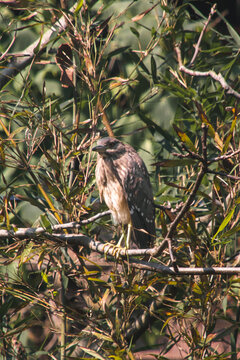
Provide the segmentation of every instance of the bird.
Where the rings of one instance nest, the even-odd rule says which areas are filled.
[[[100,197],[100,201],[104,200],[111,212],[114,224],[128,225],[128,234],[125,248],[129,248],[130,240],[134,242],[138,248],[145,249],[153,246],[156,234],[155,229],[155,212],[152,188],[148,172],[145,163],[133,147],[120,141],[114,137],[106,137],[98,139],[96,146],[92,150],[97,152],[97,161],[95,175]],[[122,235],[119,244],[124,236]]]

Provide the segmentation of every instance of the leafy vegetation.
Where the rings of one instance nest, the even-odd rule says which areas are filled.
[[[218,6],[207,5],[204,16],[195,2],[139,1],[41,1],[27,1],[0,2],[1,53],[0,164],[0,255],[0,351],[3,359],[136,359],[152,354],[157,359],[177,359],[236,359],[239,351],[239,268],[232,268],[239,245],[240,186],[239,165],[240,156],[238,112],[239,86],[239,35],[233,26],[219,13]],[[113,135],[137,148],[148,167],[154,192],[157,232],[156,245],[149,264],[131,256],[115,258],[93,247],[99,242],[117,241],[118,235],[109,216],[94,216],[108,209],[99,202],[94,173],[96,158],[91,149],[98,137]],[[218,269],[214,275],[212,267]]]

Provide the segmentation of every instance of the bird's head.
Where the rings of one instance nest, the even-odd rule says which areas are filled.
[[[98,140],[97,144],[92,150],[97,152],[103,157],[117,157],[122,155],[126,152],[126,148],[124,144],[120,141],[115,138],[111,137],[106,137]]]

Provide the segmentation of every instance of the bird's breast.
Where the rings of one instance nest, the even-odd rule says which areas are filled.
[[[131,218],[127,201],[125,197],[124,192],[122,186],[117,178],[108,166],[102,161],[97,163],[96,173],[96,177],[98,188],[99,188],[100,198],[104,198],[106,204],[112,213],[113,219],[115,223],[126,224],[131,223]]]

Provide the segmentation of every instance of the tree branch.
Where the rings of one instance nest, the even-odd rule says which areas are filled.
[[[211,70],[204,72],[196,71],[189,69],[183,65],[181,57],[181,54],[179,46],[176,46],[175,49],[176,52],[179,65],[179,70],[191,76],[196,76],[207,77],[209,76],[216,81],[219,82],[223,89],[226,90],[227,94],[233,95],[234,96],[239,99],[240,99],[240,93],[236,92],[226,81],[223,76],[219,72],[218,74],[212,70]]]
[[[203,35],[204,34],[211,19],[216,10],[216,2],[212,7],[207,20],[205,23],[200,35],[197,43],[195,47],[195,51],[193,56],[191,60],[189,65],[191,66],[194,62],[196,58],[199,51],[200,45]]]
[[[187,200],[176,217],[175,218],[173,222],[171,223],[170,228],[165,238],[161,244],[158,248],[155,248],[155,252],[153,252],[153,256],[158,256],[167,246],[172,239],[173,236],[178,224],[189,209],[194,199],[200,185],[205,172],[204,166],[202,165],[201,169],[198,175],[194,186]]]
[[[162,274],[175,275],[202,275],[227,274],[232,275],[240,273],[240,267],[220,267],[198,268],[189,268],[179,267],[177,274],[174,267],[169,267],[158,263],[142,261],[130,258],[134,256],[153,256],[158,248],[144,249],[132,249],[128,250],[119,248],[112,244],[104,243],[94,240],[83,234],[52,234],[45,232],[44,235],[47,239],[59,245],[67,245],[82,246],[96,252],[109,255],[115,257],[117,256],[123,258],[125,262],[135,268],[142,270],[146,270]],[[23,231],[16,236],[17,232],[4,230],[0,230],[0,234],[2,238],[33,238],[33,237],[37,238],[43,234],[35,233],[34,236],[31,228],[23,232]]]
[[[0,230],[0,238],[13,238],[11,237],[20,238],[28,237],[34,236],[32,237],[42,234],[47,233],[46,229],[42,227],[37,227],[39,228],[18,228],[16,231],[12,230]],[[56,231],[66,229],[79,229],[83,226],[81,225],[86,225],[95,221],[100,218],[111,214],[111,210],[108,210],[101,213],[99,213],[87,219],[83,220],[79,222],[73,222],[61,224],[57,224],[50,227],[52,231]]]

